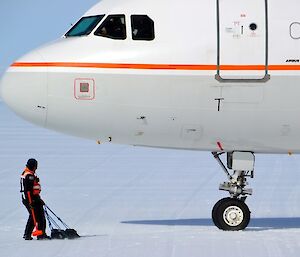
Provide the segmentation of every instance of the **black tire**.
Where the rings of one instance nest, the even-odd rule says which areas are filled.
[[[222,230],[229,231],[236,231],[245,229],[248,225],[250,221],[250,211],[247,205],[242,201],[237,199],[229,198],[224,198],[219,201],[215,206],[216,207],[213,211],[213,216],[214,222],[217,227]]]
[[[218,201],[214,206],[212,210],[212,218],[213,222],[217,228],[218,227],[220,229],[221,229],[218,219],[219,214],[218,216],[219,211],[218,210],[220,206],[224,201],[227,201],[232,198],[226,197],[228,198],[224,198]]]

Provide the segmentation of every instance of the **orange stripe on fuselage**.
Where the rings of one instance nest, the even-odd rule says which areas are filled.
[[[96,68],[119,69],[153,69],[164,70],[162,69],[171,70],[215,70],[217,66],[215,65],[177,65],[169,64],[171,65],[165,64],[134,64],[112,63],[80,63],[62,62],[40,63],[29,63],[17,62],[13,64],[12,63],[11,67],[62,67],[85,68]]]
[[[16,62],[11,65],[11,67],[48,67],[71,68],[91,68],[114,69],[138,69],[161,70],[217,70],[217,65],[188,65],[166,64],[135,64],[113,63],[85,63],[63,62]],[[219,70],[245,70],[252,71],[261,70],[265,70],[265,65],[221,65]],[[267,70],[300,70],[300,65],[269,65]]]

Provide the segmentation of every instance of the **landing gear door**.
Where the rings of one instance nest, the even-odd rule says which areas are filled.
[[[216,79],[222,82],[265,82],[269,79],[268,70],[268,40],[267,11],[267,0],[217,0],[218,38],[218,49],[217,72]]]

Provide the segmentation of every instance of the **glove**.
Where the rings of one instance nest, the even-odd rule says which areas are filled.
[[[41,199],[40,198],[40,203],[43,205],[45,205],[45,202]]]
[[[34,202],[33,200],[29,205],[30,209],[31,209],[35,208],[36,204],[35,200]]]

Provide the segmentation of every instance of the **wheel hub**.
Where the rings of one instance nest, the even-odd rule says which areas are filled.
[[[241,224],[244,218],[244,215],[242,210],[237,206],[228,206],[230,207],[226,208],[223,214],[223,218],[226,224],[230,226],[237,226]]]

